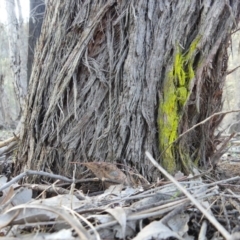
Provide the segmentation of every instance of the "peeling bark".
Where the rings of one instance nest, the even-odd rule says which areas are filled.
[[[169,72],[174,71],[174,60],[180,48],[185,57],[195,39],[199,39],[190,57],[195,77],[189,78],[186,88],[188,93],[181,105],[178,100],[172,102],[177,105],[178,123],[176,137],[195,124],[221,109],[222,88],[226,73],[226,62],[222,59],[227,58],[226,51],[231,30],[239,19],[240,1],[230,1],[228,6],[227,1],[173,1],[134,0],[130,1],[89,1],[71,0],[62,2],[49,0],[39,42],[37,46],[30,83],[30,92],[24,118],[25,125],[21,130],[21,143],[19,147],[17,172],[24,168],[41,170],[48,169],[60,174],[71,175],[73,167],[70,162],[75,161],[83,162],[97,160],[125,162],[133,166],[149,179],[155,179],[159,173],[151,171],[151,165],[146,158],[144,153],[147,149],[159,161],[164,160],[164,149],[158,142],[163,130],[158,128],[158,116],[162,117],[164,122],[163,126],[168,128],[168,115],[159,111],[159,105],[167,100],[168,92],[164,91],[164,87],[169,80]],[[184,169],[186,173],[191,169],[190,162],[197,160],[204,164],[207,158],[214,153],[214,130],[221,119],[217,118],[179,140],[172,149],[173,157],[174,167],[170,170],[172,174],[178,169]],[[173,91],[178,87],[174,81]],[[183,69],[188,65],[184,62]],[[172,143],[169,137],[168,144]]]
[[[30,9],[29,26],[29,30],[28,47],[28,51],[27,70],[27,79],[28,83],[31,75],[33,61],[34,57],[34,51],[36,43],[40,35],[42,23],[43,22],[45,7],[45,2],[42,0],[31,0],[30,3]]]

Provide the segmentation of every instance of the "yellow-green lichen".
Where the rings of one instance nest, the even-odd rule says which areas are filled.
[[[177,167],[176,157],[175,155],[174,146],[170,145],[178,138],[178,128],[182,113],[183,108],[188,98],[189,94],[189,85],[190,81],[194,78],[194,71],[193,67],[194,55],[196,51],[197,45],[199,42],[200,38],[196,38],[192,43],[186,53],[183,53],[179,47],[177,47],[172,68],[167,75],[167,76],[163,85],[163,91],[159,106],[158,115],[159,115],[158,119],[159,135],[160,151],[163,151],[162,162],[163,166],[167,169],[168,172],[173,173],[176,171]],[[184,158],[189,160],[189,156],[184,156]],[[182,166],[187,164],[187,162],[182,162]]]
[[[182,106],[184,105],[188,96],[188,89],[187,91],[186,87],[180,86],[182,87],[177,88],[176,92],[177,96],[178,103]]]
[[[184,63],[184,59],[181,53],[180,52],[179,48],[178,51],[176,54],[174,64],[174,70],[173,74],[175,82],[178,86],[179,83],[180,86],[184,86],[185,85],[185,81],[187,76],[186,77],[186,73],[183,67]]]

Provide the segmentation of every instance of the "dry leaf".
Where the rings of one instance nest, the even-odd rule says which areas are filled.
[[[121,207],[117,207],[113,209],[110,208],[105,210],[105,211],[109,213],[117,220],[121,227],[121,233],[119,238],[121,238],[125,239],[126,229],[126,223],[127,221],[126,214],[125,210]]]
[[[13,211],[1,214],[0,221],[0,229],[1,229],[11,223],[18,215],[20,211],[18,210],[14,211]]]
[[[163,224],[159,221],[154,221],[152,222],[141,230],[133,240],[139,240],[158,239],[167,239],[171,237],[174,237],[175,239],[179,239],[182,240],[184,239],[177,234],[178,233],[173,232],[170,228]]]
[[[11,187],[6,190],[8,191],[5,191],[3,197],[0,198],[0,205],[2,205],[6,203],[7,201],[11,199],[14,194],[14,190],[13,187]]]
[[[32,201],[32,190],[30,189],[21,187],[21,188],[17,190],[11,202],[13,206],[18,206],[16,205],[24,204],[30,201],[31,199]]]
[[[190,217],[188,214],[177,214],[167,222],[167,226],[173,231],[180,235],[182,237],[186,234],[189,229],[188,224]]]
[[[72,235],[74,235],[72,229],[63,229],[59,231],[54,233],[48,233],[50,232],[46,233],[45,232],[41,233],[38,233],[38,237],[42,239],[49,240],[64,240],[68,239],[69,240],[73,240],[77,238]]]

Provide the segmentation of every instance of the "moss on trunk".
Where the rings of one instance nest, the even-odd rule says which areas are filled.
[[[179,133],[179,124],[183,114],[184,107],[188,100],[190,93],[190,86],[195,77],[194,68],[193,63],[198,64],[200,61],[200,59],[194,62],[195,57],[198,50],[197,47],[201,37],[197,37],[191,44],[188,50],[184,51],[178,46],[176,47],[174,60],[172,68],[166,76],[163,86],[162,98],[160,100],[158,118],[159,138],[160,148],[163,152],[162,157],[162,163],[165,168],[171,173],[173,173],[181,167],[181,162],[185,170],[190,171],[191,167],[189,160],[192,158],[186,154],[182,153],[187,150],[178,148],[176,152],[176,143],[173,143],[178,139]],[[181,154],[177,154],[177,153],[181,152]],[[179,155],[180,159],[177,157]]]

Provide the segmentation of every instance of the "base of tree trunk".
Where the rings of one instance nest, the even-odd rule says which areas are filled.
[[[172,174],[179,170],[189,173],[193,165],[207,166],[207,162],[215,152],[215,131],[223,116],[218,116],[198,127],[178,140],[179,135],[222,108],[222,90],[226,75],[227,63],[227,50],[231,29],[235,27],[233,19],[239,19],[240,5],[239,1],[232,1],[231,6],[227,6],[225,1],[216,1],[209,5],[209,0],[197,1],[130,1],[85,1],[68,0],[64,2],[48,3],[39,42],[37,46],[30,83],[28,102],[24,117],[24,126],[21,130],[21,142],[19,147],[16,173],[25,169],[49,170],[62,175],[71,176],[73,169],[73,161],[83,162],[96,161],[116,162],[133,167],[150,180],[160,177],[160,173],[152,167],[145,155],[147,149]],[[77,177],[81,176],[82,167],[78,167]]]

